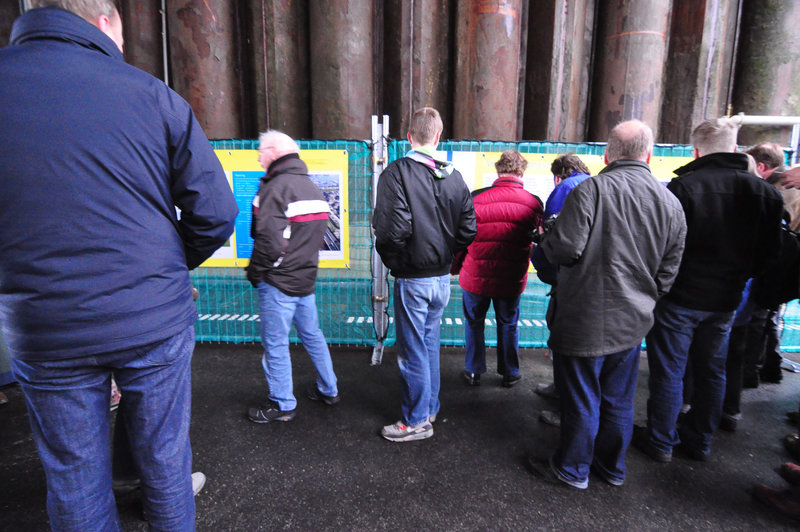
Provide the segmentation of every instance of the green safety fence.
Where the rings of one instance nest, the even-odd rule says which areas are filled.
[[[338,269],[320,269],[316,289],[316,295],[321,327],[329,343],[349,345],[372,345],[376,339],[372,323],[371,218],[372,168],[372,148],[370,143],[361,141],[297,141],[302,149],[329,150],[346,150],[348,154],[350,256],[349,267]],[[254,342],[261,340],[257,293],[249,284],[241,268],[198,268],[192,274],[193,283],[202,293],[197,305],[201,317],[197,324],[197,337],[199,341]],[[502,152],[507,149],[516,149],[523,153],[557,154],[571,152],[580,155],[603,155],[605,143],[494,142],[490,141],[442,141],[438,149],[442,151]],[[520,347],[546,347],[548,335],[545,319],[549,288],[532,274],[520,303]],[[456,277],[451,283],[451,299],[442,319],[441,344],[459,346],[464,344],[462,302]],[[787,309],[781,347],[787,351],[800,351],[800,306],[794,301]],[[692,157],[692,147],[685,145],[655,145],[653,157]],[[258,149],[258,141],[251,140],[212,141],[214,149]],[[391,141],[388,147],[389,161],[403,156],[410,147],[407,141]],[[487,345],[496,345],[496,321],[491,309],[486,324]],[[385,345],[394,343],[394,327],[391,323]],[[290,341],[299,342],[293,330]],[[393,315],[391,300],[388,314]]]

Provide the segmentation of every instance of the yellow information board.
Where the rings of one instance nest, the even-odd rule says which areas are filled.
[[[349,268],[348,162],[348,153],[343,150],[301,150],[300,157],[309,168],[309,176],[321,190],[330,207],[330,216],[323,246],[320,252],[320,268]],[[232,267],[243,267],[248,265],[253,246],[250,230],[252,215],[251,204],[258,190],[261,178],[265,173],[258,161],[258,150],[214,150],[222,164],[240,211],[235,222],[234,234],[229,241],[201,266]]]

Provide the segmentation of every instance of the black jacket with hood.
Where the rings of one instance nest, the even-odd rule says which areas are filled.
[[[436,160],[425,154],[412,150],[404,157],[391,163],[381,175],[378,183],[373,219],[377,250],[382,260],[395,277],[406,278],[434,277],[449,273],[455,253],[467,248],[477,233],[476,222],[471,194],[459,172],[449,163]]]

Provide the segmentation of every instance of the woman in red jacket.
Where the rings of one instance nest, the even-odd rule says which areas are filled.
[[[520,380],[517,324],[519,317],[519,302],[526,285],[532,233],[541,223],[543,207],[539,198],[523,189],[522,177],[527,166],[525,158],[515,150],[506,150],[495,164],[498,175],[492,186],[472,192],[477,223],[477,236],[464,255],[460,270],[459,283],[462,289],[463,310],[466,321],[465,335],[466,351],[464,377],[468,385],[476,386],[480,384],[480,375],[486,371],[484,325],[489,305],[493,303],[497,322],[497,372],[503,376],[502,385],[510,388]]]

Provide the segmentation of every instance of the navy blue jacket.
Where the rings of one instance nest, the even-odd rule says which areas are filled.
[[[0,322],[12,357],[29,360],[63,359],[143,346],[168,338],[193,323],[197,316],[190,292],[189,270],[199,265],[230,237],[238,210],[222,168],[187,103],[161,81],[126,63],[111,39],[80,17],[57,8],[30,10],[14,23],[10,46],[0,49]]]

